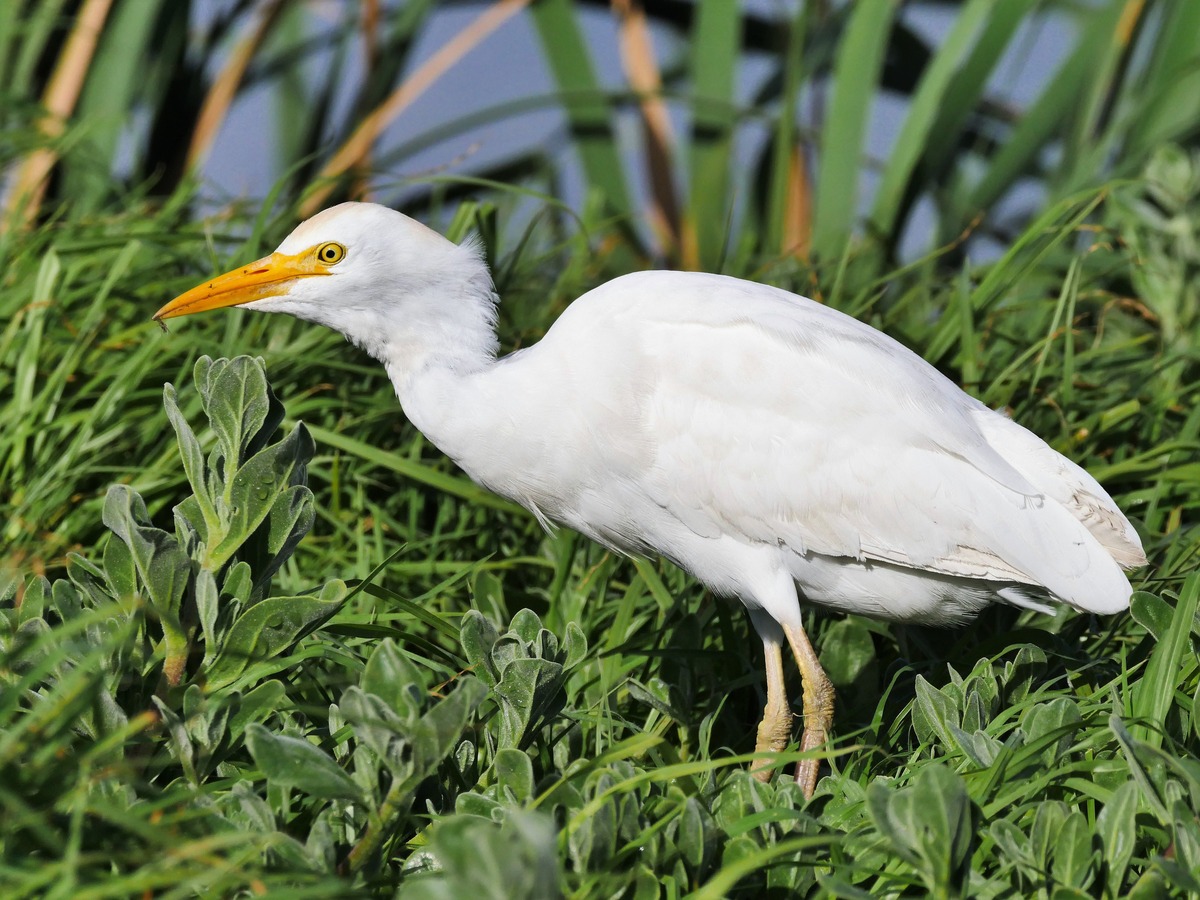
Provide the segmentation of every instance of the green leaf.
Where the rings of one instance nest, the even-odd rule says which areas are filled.
[[[563,662],[564,671],[570,671],[582,662],[587,652],[588,647],[586,636],[581,628],[574,622],[567,622],[566,635],[563,648],[564,655]]]
[[[218,656],[204,674],[208,691],[218,690],[239,678],[251,664],[279,655],[304,635],[316,628],[340,609],[346,594],[344,582],[332,581],[325,585],[319,596],[274,597],[266,599],[244,611],[233,623]]]
[[[1191,798],[1176,797],[1172,807],[1172,830],[1174,858],[1167,861],[1168,869],[1176,885],[1194,895],[1200,891],[1200,823],[1197,819],[1193,793]]]
[[[514,634],[527,644],[533,644],[541,635],[543,629],[540,619],[532,610],[525,608],[518,611],[511,621],[509,631]]]
[[[282,493],[276,496],[267,517],[266,551],[267,557],[259,566],[255,585],[257,590],[263,591],[276,571],[290,558],[299,542],[310,530],[315,520],[315,505],[312,491],[304,484],[294,484]]]
[[[867,808],[873,822],[898,855],[915,867],[930,895],[948,896],[960,893],[966,879],[974,836],[973,807],[962,779],[944,765],[935,763],[922,767],[911,786],[894,791],[879,781],[871,783],[867,793]]]
[[[1003,681],[1005,701],[1013,706],[1028,696],[1033,684],[1040,678],[1046,667],[1047,659],[1044,651],[1032,644],[1026,644],[1021,647],[1012,661],[1005,664]]]
[[[1050,869],[1052,852],[1067,817],[1071,812],[1064,802],[1053,800],[1043,800],[1037,804],[1033,822],[1030,828],[1030,844],[1032,857],[1038,868],[1046,872]]]
[[[230,698],[230,704],[234,710],[229,721],[228,731],[230,743],[236,742],[250,724],[264,720],[270,715],[280,710],[286,695],[286,689],[281,682],[273,679],[265,681],[257,687],[242,695],[233,694]]]
[[[189,552],[200,543],[207,543],[209,539],[209,525],[205,522],[203,512],[195,495],[190,495],[172,509],[177,539],[182,546],[188,548]],[[219,534],[219,518],[215,518],[217,529],[215,533]]]
[[[551,816],[520,810],[511,810],[500,824],[472,816],[450,817],[435,827],[428,847],[439,865],[429,875],[404,883],[404,900],[458,900],[463,897],[478,900],[508,900],[512,898],[553,898],[561,895],[555,825]]]
[[[403,716],[418,708],[427,691],[427,680],[421,669],[412,663],[396,645],[392,639],[388,638],[378,644],[367,661],[361,681],[361,689],[378,697],[389,707]]]
[[[897,6],[896,0],[861,0],[850,8],[850,17],[838,48],[832,82],[833,88],[820,140],[821,163],[817,177],[812,245],[814,254],[825,260],[836,260],[842,256],[850,236],[858,204],[860,171],[867,123],[874,101],[887,49],[887,38]]]
[[[142,498],[125,485],[113,485],[107,493],[103,511],[103,521],[129,548],[138,572],[160,617],[169,617],[175,621],[172,627],[178,628],[177,619],[191,573],[191,561],[173,536],[166,532],[148,525],[148,515]]]
[[[439,702],[421,718],[421,723],[430,739],[417,748],[418,769],[423,777],[434,769],[441,761],[449,756],[475,710],[487,695],[487,689],[482,682],[471,676],[462,676],[451,694]]]
[[[1135,591],[1131,599],[1130,613],[1134,620],[1149,632],[1156,641],[1161,641],[1169,631],[1174,611],[1171,605],[1160,597],[1145,591]]]
[[[493,763],[500,790],[508,797],[510,801],[519,805],[525,803],[532,798],[534,790],[534,774],[532,761],[525,752],[509,748],[498,750]]]
[[[500,677],[492,658],[492,649],[498,639],[499,635],[492,623],[476,610],[468,610],[462,619],[460,630],[460,641],[465,655],[475,674],[491,686],[495,686]]]
[[[932,742],[935,736],[939,739],[945,749],[951,750],[956,747],[952,728],[960,726],[960,713],[956,705],[947,694],[934,687],[919,674],[915,682],[915,697],[912,713],[913,726],[920,740],[924,743]]]
[[[616,849],[618,818],[618,809],[624,798],[619,794],[612,793],[617,781],[612,771],[606,769],[592,774],[587,784],[590,814],[579,823],[569,834],[568,841],[572,859],[576,867],[585,870],[603,870],[612,866]]]
[[[1021,720],[1021,726],[1025,734],[1027,744],[1033,744],[1051,737],[1057,738],[1042,754],[1042,758],[1050,763],[1068,749],[1082,720],[1078,705],[1068,697],[1058,696],[1047,702],[1036,704],[1028,708]]]
[[[484,795],[472,792],[468,792],[458,795],[455,801],[455,812],[461,816],[473,816],[498,822],[503,820],[508,806]]]
[[[84,557],[76,553],[68,553],[67,558],[67,571],[69,579],[90,599],[92,607],[102,607],[115,598],[110,592],[104,571],[92,564]]]
[[[876,656],[874,642],[869,628],[862,619],[851,617],[831,623],[821,646],[820,663],[836,688],[849,687],[875,662]]]
[[[256,764],[270,783],[282,787],[294,787],[310,795],[326,799],[339,799],[363,802],[367,799],[361,788],[321,749],[304,739],[282,735],[274,735],[260,724],[250,724],[246,730],[247,745]]]
[[[254,788],[249,781],[242,780],[235,783],[228,794],[220,799],[224,817],[229,821],[244,829],[260,833],[270,834],[275,832],[276,825],[275,816],[271,805],[255,793]]]
[[[379,697],[352,686],[342,693],[339,709],[360,739],[387,765],[395,780],[395,790],[408,791],[435,770],[438,765],[451,754],[474,710],[486,695],[486,687],[474,677],[465,676],[449,696],[439,701],[423,715],[419,715],[421,699],[428,703],[428,696],[418,696],[411,705],[402,701],[399,709],[393,710]]]
[[[501,707],[501,724],[498,742],[500,747],[518,747],[525,743],[537,726],[545,719],[557,712],[563,673],[562,664],[553,661],[536,658],[512,659],[502,667],[500,681],[492,687]]]
[[[1091,885],[1094,875],[1092,870],[1097,856],[1092,845],[1092,831],[1085,817],[1077,810],[1073,810],[1067,817],[1058,833],[1055,843],[1052,872],[1056,882],[1069,887],[1085,889]]]
[[[1119,896],[1125,881],[1125,875],[1136,846],[1136,816],[1138,808],[1138,786],[1132,782],[1126,782],[1117,788],[1096,818],[1096,831],[1101,843],[1101,858],[1106,871],[1106,881],[1110,896]]]
[[[710,827],[711,818],[695,796],[686,798],[678,821],[677,844],[692,877],[698,877],[703,870],[706,858],[714,849],[714,836]]]
[[[82,611],[82,599],[77,589],[68,581],[64,579],[58,579],[52,583],[51,592],[51,599],[54,610],[63,621],[72,621],[79,617]]]
[[[246,356],[240,356],[233,359],[210,360],[205,358],[197,362],[194,372],[194,377],[202,398],[204,409],[217,436],[224,462],[224,476],[227,481],[231,479],[247,448],[266,422],[270,408],[268,386],[262,360]]]
[[[631,677],[625,681],[625,687],[634,699],[649,706],[668,718],[678,722],[686,721],[686,716],[672,704],[669,685],[661,678],[657,677],[651,679],[648,685],[643,684],[635,678]]]
[[[186,690],[184,696],[184,726],[194,745],[209,755],[213,751],[225,736],[231,712],[231,704],[224,699],[206,696],[198,685],[192,684]]]
[[[473,606],[488,616],[501,619],[507,616],[503,592],[503,582],[497,575],[484,568],[475,573],[471,583],[471,593]]]
[[[199,778],[195,766],[195,749],[182,719],[158,697],[154,695],[151,699],[165,727],[173,751],[172,756],[180,765],[186,778],[193,784],[199,784]]]
[[[185,473],[193,491],[193,497],[205,526],[205,534],[213,532],[218,527],[218,520],[206,475],[207,467],[199,441],[178,406],[174,387],[169,383],[164,385],[163,402],[169,420],[176,434],[176,439]]]
[[[272,511],[278,495],[292,483],[294,473],[301,470],[314,451],[312,440],[303,424],[298,424],[285,439],[262,450],[239,468],[225,489],[224,501],[220,510],[223,521],[223,536],[216,544],[208,547],[206,565],[215,570],[224,565],[240,548]],[[311,512],[304,509],[303,492],[308,489],[300,488],[301,493],[290,494],[280,515],[292,517],[293,525],[301,523],[307,513],[311,525]]]
[[[979,729],[969,732],[956,726],[951,726],[951,731],[955,739],[956,746],[976,765],[982,768],[990,767],[1004,746],[1000,741]]]
[[[137,592],[136,567],[130,550],[126,543],[115,536],[107,541],[104,552],[104,564],[105,576],[117,599],[122,600],[134,597]]]
[[[210,570],[199,568],[196,574],[194,593],[196,610],[200,623],[205,649],[202,667],[207,668],[219,650],[217,630],[217,620],[220,609],[220,598],[215,578]]]
[[[25,592],[19,609],[18,624],[23,624],[30,621],[41,620],[43,616],[52,591],[50,581],[43,576],[38,575],[29,578],[25,585]],[[115,541],[111,543],[121,543]]]
[[[393,710],[379,697],[368,693],[355,686],[350,686],[342,694],[337,707],[352,728],[357,738],[372,750],[388,768],[398,783],[406,782],[417,769],[414,750],[422,737],[416,725],[416,709]]]
[[[1186,578],[1170,623],[1152,650],[1144,675],[1137,684],[1134,695],[1133,713],[1150,724],[1135,726],[1133,734],[1153,746],[1160,746],[1168,712],[1172,704],[1180,668],[1186,655],[1190,652],[1191,636],[1200,604],[1200,571],[1193,571]]]
[[[106,495],[103,510],[103,521],[128,547],[141,580],[149,594],[154,613],[162,629],[165,647],[164,674],[169,685],[178,685],[184,677],[189,643],[188,634],[180,620],[183,600],[191,580],[192,562],[173,535],[148,525],[148,517],[143,499],[126,485],[112,485]]]
[[[1021,867],[1031,871],[1039,869],[1039,863],[1034,861],[1031,851],[1029,835],[1008,820],[999,819],[992,822],[989,827],[988,833],[1002,851],[1004,856]]]
[[[1154,815],[1162,822],[1168,819],[1170,815],[1161,793],[1147,769],[1147,764],[1153,760],[1153,751],[1145,743],[1136,740],[1118,716],[1114,714],[1109,717],[1109,725],[1120,745],[1131,776],[1131,781],[1138,786],[1140,798],[1149,805]]]
[[[252,569],[246,561],[240,560],[227,568],[221,592],[222,596],[235,600],[244,605],[248,605],[251,596],[252,586]]]

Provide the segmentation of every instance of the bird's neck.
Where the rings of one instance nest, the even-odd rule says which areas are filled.
[[[484,411],[474,409],[482,401],[481,386],[497,359],[498,342],[495,329],[496,299],[485,268],[480,278],[470,279],[449,292],[444,287],[426,297],[408,297],[403,305],[403,316],[381,323],[375,334],[361,345],[383,363],[407,417],[428,439],[453,458],[459,458],[459,445],[469,438],[458,433],[472,421],[477,422]]]

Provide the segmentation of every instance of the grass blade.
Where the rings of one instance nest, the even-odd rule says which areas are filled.
[[[705,3],[698,6],[692,36],[691,79],[693,95],[693,114],[691,142],[689,206],[684,224],[682,261],[685,268],[718,271],[727,241],[731,199],[729,190],[734,114],[734,82],[741,42],[741,19],[739,5],[735,3]]]
[[[934,124],[940,117],[947,94],[960,76],[961,67],[985,27],[988,16],[993,10],[997,0],[970,0],[964,6],[926,69],[910,102],[903,126],[889,153],[877,192],[870,220],[875,233],[899,239],[895,224],[916,166],[925,148],[948,139],[944,132],[938,132],[938,141],[930,141]]]
[[[952,222],[963,223],[970,221],[977,212],[989,209],[1012,185],[1015,181],[1029,170],[1049,140],[1067,126],[1079,110],[1096,71],[1104,68],[1101,61],[1105,53],[1111,46],[1123,9],[1123,2],[1110,2],[1105,8],[1090,11],[1075,48],[1052,78],[1048,80],[1042,93],[1007,137],[983,176],[951,217]]]
[[[1130,123],[1121,129],[1130,142],[1124,151],[1131,160],[1139,159],[1158,145],[1195,130],[1200,119],[1200,41],[1200,3],[1174,3],[1159,6],[1163,20],[1146,55],[1149,61],[1141,83],[1131,78],[1128,82],[1128,96],[1124,99],[1132,114]]]
[[[1197,612],[1200,607],[1200,572],[1193,571],[1184,582],[1167,633],[1161,637],[1152,651],[1144,674],[1137,684],[1134,696],[1133,714],[1149,723],[1134,728],[1135,737],[1155,747],[1161,747],[1166,715],[1174,704],[1176,689],[1180,682],[1185,656],[1189,651],[1193,631],[1196,627]]]
[[[772,186],[768,197],[767,222],[767,246],[778,248],[781,254],[806,258],[810,248],[812,232],[812,199],[804,147],[797,135],[795,112],[800,91],[804,42],[807,26],[807,6],[799,8],[790,25],[786,43],[780,113],[776,124],[770,174]]]
[[[308,429],[316,441],[344,451],[410,479],[477,504],[508,512],[528,515],[524,509],[479,487],[467,479],[444,473],[418,462],[378,448],[372,445],[319,426],[309,425]]]
[[[859,178],[867,123],[874,101],[887,48],[887,38],[897,6],[895,0],[860,0],[853,8],[836,56],[833,79],[833,90],[826,121],[822,126],[813,233],[813,252],[817,257],[829,261],[839,258],[851,233],[858,206]]]
[[[661,95],[662,83],[644,10],[635,0],[613,0],[619,18],[621,51],[627,79],[638,96],[638,107],[641,118],[651,202],[649,217],[652,228],[657,235],[662,256],[674,259],[679,255],[681,236],[680,210],[675,187],[674,158],[675,142],[666,105]]]
[[[610,112],[606,94],[595,73],[587,43],[576,17],[577,10],[569,0],[543,0],[533,7],[532,14],[549,67],[559,90],[588,187],[598,192],[607,208],[619,215],[628,215],[633,208],[610,120]]]

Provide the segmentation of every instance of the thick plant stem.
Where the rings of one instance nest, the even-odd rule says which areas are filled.
[[[392,784],[384,800],[375,815],[371,816],[365,833],[350,851],[340,868],[343,874],[354,874],[361,870],[368,860],[377,852],[399,811],[407,805],[411,794],[406,788],[407,780],[395,779]]]

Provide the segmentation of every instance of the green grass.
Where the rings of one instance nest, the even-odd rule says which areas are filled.
[[[0,4],[0,73],[8,98],[0,163],[11,177],[39,146],[55,150],[58,173],[26,224],[0,230],[0,895],[18,897],[234,896],[403,897],[1166,896],[1200,895],[1200,564],[1200,170],[1194,4],[1101,2],[1041,94],[1020,117],[983,99],[997,61],[1038,11],[1071,4],[971,0],[925,67],[915,65],[910,34],[890,3],[804,7],[785,32],[754,16],[651,6],[652,22],[695,40],[654,60],[668,103],[685,108],[690,126],[655,168],[656,189],[683,199],[669,228],[687,247],[647,243],[614,114],[639,98],[600,85],[577,5],[540,2],[531,12],[557,92],[456,118],[377,153],[375,165],[403,175],[408,154],[434,140],[547,103],[563,105],[589,193],[578,212],[554,196],[563,172],[543,148],[467,177],[429,177],[408,209],[459,237],[472,228],[485,236],[501,294],[504,347],[527,346],[580,293],[655,256],[780,285],[817,298],[885,330],[1095,473],[1136,523],[1149,555],[1129,614],[1109,618],[987,609],[972,626],[942,631],[811,613],[805,621],[840,697],[818,796],[807,804],[785,774],[763,786],[745,774],[764,694],[760,645],[740,605],[714,597],[667,563],[619,559],[567,530],[547,536],[527,514],[475,487],[404,421],[382,368],[327,330],[234,310],[159,332],[148,316],[198,277],[263,254],[293,226],[301,198],[360,122],[412,74],[407,59],[432,3],[373,25],[349,11],[332,34],[339,49],[315,89],[299,91],[311,38],[295,4],[263,22],[237,15],[199,36],[186,28],[187,4],[153,3],[143,19],[116,5],[61,136],[36,126],[52,73],[67,60],[72,3]],[[213,136],[199,109],[217,85],[244,91],[251,79],[274,103],[281,180],[267,202],[195,220],[195,186],[180,162]],[[238,523],[192,493],[214,447],[239,470],[251,457],[197,359],[260,356],[281,404],[253,448],[293,435],[286,478],[234,505],[256,512]],[[864,226],[856,222],[864,126],[881,89],[907,94],[911,105]],[[156,124],[157,142],[134,145],[128,179],[115,178],[113,115],[135,108]],[[921,196],[938,210],[931,254],[900,267],[892,254]],[[324,100],[350,71],[351,47],[367,38],[378,48],[349,114],[338,119]],[[745,109],[733,92],[746,50],[770,54],[777,71]],[[1026,221],[997,223],[992,202],[1032,178],[1046,199]],[[756,165],[738,168],[730,151],[744,125],[766,122],[769,145]],[[163,403],[166,382],[199,444],[183,457]],[[979,233],[1003,246],[997,263],[973,266],[961,251]],[[213,64],[214,45],[248,40],[248,70]],[[130,79],[130,44],[157,76]],[[830,102],[786,114],[822,84]],[[205,490],[235,490],[216,461]],[[217,556],[188,536],[221,533]],[[345,192],[363,173],[355,166],[332,187]]]

